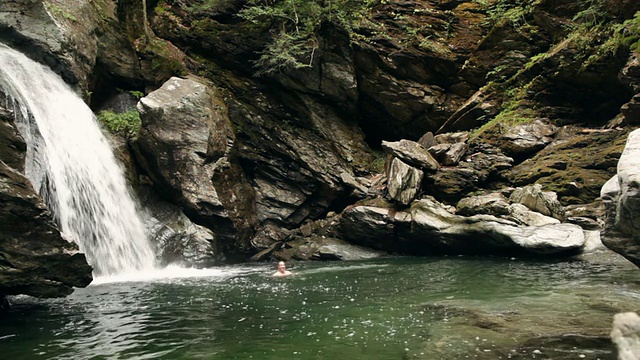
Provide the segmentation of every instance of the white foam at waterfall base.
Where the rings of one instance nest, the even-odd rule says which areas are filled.
[[[91,284],[92,286],[110,283],[135,282],[142,282],[171,281],[177,279],[204,278],[210,278],[222,280],[237,276],[242,276],[255,273],[265,273],[265,269],[252,267],[240,267],[236,266],[230,267],[222,267],[201,269],[193,268],[187,268],[174,265],[170,265],[161,269],[155,269],[97,277]],[[270,271],[266,272],[270,275]]]
[[[118,163],[90,108],[82,101],[62,79],[48,68],[31,60],[22,54],[0,43],[0,87],[7,96],[8,105],[13,107],[19,129],[27,144],[27,154],[26,175],[35,187],[47,200],[47,204],[59,223],[62,232],[78,243],[81,251],[85,253],[89,262],[94,268],[94,276],[104,276],[153,269],[155,264],[154,252],[147,237],[139,208],[133,199],[126,183],[123,169]]]

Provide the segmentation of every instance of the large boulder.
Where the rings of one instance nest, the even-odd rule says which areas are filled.
[[[393,158],[387,175],[388,179],[388,183],[387,187],[389,196],[392,200],[396,201],[401,204],[407,205],[414,200],[420,188],[424,172],[406,164],[402,161],[396,158]]]
[[[456,207],[458,215],[469,216],[479,214],[487,214],[496,216],[508,214],[509,213],[508,208],[509,204],[507,198],[500,193],[489,193],[489,194],[467,197],[459,201]]]
[[[395,142],[382,141],[382,146],[384,150],[408,164],[415,167],[426,170],[436,170],[440,168],[440,164],[435,160],[428,150],[418,143],[413,141],[403,139],[402,140]]]
[[[617,175],[612,178],[602,187],[601,194],[606,210],[605,226],[602,240],[605,245],[614,251],[619,253],[640,267],[640,137],[640,129],[632,132],[628,135],[627,143],[618,163]]]
[[[442,253],[455,254],[572,254],[580,251],[585,241],[582,229],[578,225],[568,224],[555,224],[539,226],[521,226],[514,222],[489,215],[478,215],[467,217],[451,214],[445,206],[430,198],[426,198],[412,202],[410,210],[398,211],[389,206],[356,206],[346,209],[341,215],[333,231],[335,236],[357,244],[368,246],[373,248],[396,253],[425,255]]]
[[[550,216],[560,220],[564,219],[565,213],[564,207],[560,203],[557,198],[557,194],[550,191],[542,191],[542,185],[538,184],[534,184],[520,188],[518,188],[510,195],[509,200],[513,203],[520,203],[532,210],[540,213],[544,215]]]
[[[449,203],[456,203],[471,193],[483,188],[493,186],[494,181],[500,178],[500,173],[505,170],[510,168],[513,163],[513,159],[503,154],[501,150],[492,146],[484,145],[477,146],[464,157],[457,166],[447,167],[442,167],[436,173],[429,172],[425,174],[428,192],[441,201],[445,201]]]
[[[142,127],[135,146],[137,157],[156,187],[167,197],[184,208],[186,214],[198,222],[216,231],[225,249],[247,250],[249,234],[255,218],[251,210],[254,193],[244,178],[244,173],[233,154],[235,138],[230,122],[223,109],[223,103],[216,98],[212,89],[198,81],[173,77],[157,90],[140,100],[138,107],[142,120]]]
[[[516,158],[522,158],[530,155],[542,149],[553,140],[552,136],[556,133],[557,128],[540,119],[537,119],[529,123],[518,125],[508,128],[502,136],[501,148],[506,155]]]

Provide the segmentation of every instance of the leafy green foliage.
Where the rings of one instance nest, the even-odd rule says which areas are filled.
[[[637,12],[634,17],[620,24],[616,24],[612,26],[612,30],[613,34],[601,45],[600,53],[607,54],[616,54],[620,48],[624,47],[636,51],[640,50],[640,12]]]
[[[486,22],[489,25],[494,26],[507,23],[512,26],[517,32],[526,37],[528,37],[537,31],[537,28],[529,23],[531,17],[535,8],[540,4],[541,0],[499,0],[493,3],[490,3],[484,0],[476,0],[476,2],[485,7],[486,7],[488,16]]]
[[[347,30],[352,36],[354,27],[365,18],[368,11],[378,0],[249,0],[246,6],[237,14],[242,18],[252,23],[271,30],[273,34],[271,41],[260,54],[260,58],[255,63],[257,69],[256,76],[276,72],[286,68],[299,68],[312,66],[318,45],[317,34],[322,22],[331,22]]]
[[[139,99],[143,97],[144,95],[144,93],[140,91],[132,90],[128,92],[130,93],[129,94],[133,96],[134,98]]]
[[[135,138],[141,127],[141,120],[139,112],[135,109],[133,109],[122,113],[118,113],[108,110],[99,112],[97,116],[99,122],[111,132],[111,133],[122,136],[128,139]]]
[[[578,50],[574,60],[583,60],[582,70],[597,62],[616,55],[621,51],[636,50],[640,45],[640,12],[636,13],[633,18],[621,22],[611,7],[606,0],[589,0],[586,7],[574,16],[575,25],[571,28],[572,32],[568,38],[572,41],[572,46]]]

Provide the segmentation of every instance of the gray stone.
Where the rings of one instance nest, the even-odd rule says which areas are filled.
[[[542,149],[553,140],[553,136],[558,129],[554,126],[546,123],[539,119],[537,119],[529,123],[515,126],[508,128],[506,132],[502,137],[506,141],[501,142],[501,148],[508,156],[523,156],[532,154]]]
[[[585,240],[583,232],[579,226],[571,224],[556,224],[540,226],[521,226],[514,222],[489,215],[476,215],[467,217],[451,214],[445,206],[431,198],[427,197],[413,202],[408,210],[401,211],[373,206],[357,206],[346,209],[341,215],[332,231],[335,236],[354,243],[390,252],[418,255],[424,255],[444,253],[457,254],[503,254],[507,253],[556,254],[572,254],[580,251],[584,245]]]
[[[546,225],[559,224],[560,220],[542,214],[531,210],[525,206],[519,203],[511,204],[508,207],[509,218],[521,224],[531,226],[542,226]]]
[[[384,150],[395,156],[411,166],[417,167],[426,170],[437,170],[440,166],[439,164],[426,149],[416,142],[404,139],[396,142],[392,142],[382,141],[382,146]]]
[[[432,132],[426,132],[417,142],[425,148],[427,149],[436,144],[436,141],[434,136]]]
[[[181,206],[189,216],[196,216],[202,224],[216,230],[217,237],[227,249],[249,249],[249,229],[253,228],[256,221],[252,205],[255,194],[245,177],[243,170],[231,153],[235,143],[235,137],[223,103],[217,97],[211,88],[193,80],[173,77],[159,89],[142,98],[138,104],[142,120],[142,127],[134,148],[143,166],[157,189],[164,192],[165,196]]]
[[[456,207],[457,209],[456,213],[463,216],[469,216],[479,214],[487,214],[497,216],[509,214],[509,204],[507,198],[503,195],[499,193],[491,193],[487,194],[465,198],[459,201]]]
[[[420,189],[420,185],[422,181],[424,174],[422,171],[408,165],[395,157],[392,161],[389,171],[387,187],[389,196],[391,199],[404,205],[407,205],[414,200]]]
[[[563,221],[565,214],[564,208],[557,199],[557,194],[550,191],[542,191],[542,185],[538,184],[535,184],[515,189],[509,198],[509,201],[516,203],[520,203],[532,210],[540,213],[544,215],[550,216]]]
[[[453,133],[449,133],[439,134],[435,136],[436,144],[445,144],[466,143],[469,139],[469,132],[455,132]]]
[[[178,193],[183,200],[183,205],[194,210],[206,207],[217,210],[220,215],[224,214],[222,204],[210,179],[215,169],[215,164],[206,161],[210,130],[213,125],[213,115],[209,109],[214,105],[210,90],[204,85],[191,80],[172,78],[159,89],[142,98],[138,105],[142,120],[142,127],[137,143],[143,155],[147,155],[148,170],[156,184]]]
[[[201,268],[217,265],[221,262],[222,256],[218,250],[218,241],[213,231],[193,223],[178,207],[162,200],[154,193],[147,188],[141,198],[147,211],[146,225],[150,239],[157,249],[158,258],[162,264],[177,264],[183,266]]]
[[[442,165],[447,166],[451,166],[456,165],[465,154],[468,149],[468,145],[460,142],[451,144],[449,143],[443,143],[432,146],[428,149],[429,153]]]

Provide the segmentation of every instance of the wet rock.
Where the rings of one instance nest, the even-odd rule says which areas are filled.
[[[26,153],[26,145],[13,120],[13,114],[0,105],[0,166],[0,240],[0,309],[8,304],[5,299],[6,295],[24,294],[39,297],[58,297],[70,294],[74,287],[85,287],[92,281],[92,268],[88,265],[84,254],[80,253],[77,244],[63,236],[54,221],[43,200],[23,173]]]
[[[12,112],[0,106],[0,159],[5,162],[6,165],[20,172],[24,172],[26,144],[13,121],[14,117]]]
[[[0,294],[7,295],[25,294],[40,297],[59,297],[68,295],[73,291],[73,287],[86,287],[92,280],[92,268],[88,265],[84,254],[80,253],[77,244],[68,239],[64,239],[40,196],[35,192],[27,178],[7,166],[4,162],[0,161],[0,226],[3,230],[0,234]]]
[[[203,268],[220,264],[224,258],[218,249],[218,240],[213,231],[193,223],[177,206],[163,201],[149,189],[144,189],[140,200],[144,203],[148,214],[145,222],[150,238],[156,249],[157,256],[163,265],[174,264],[189,267]]]
[[[549,225],[529,227],[518,230],[513,234],[513,228],[503,228],[502,234],[511,234],[514,240],[517,244],[530,251],[542,254],[547,254],[558,253],[567,250],[581,250],[585,242],[583,231],[579,226],[571,224],[553,224]]]
[[[263,250],[270,247],[275,243],[284,242],[290,234],[289,230],[280,228],[273,225],[268,224],[258,229],[255,234],[251,240],[251,244],[254,249],[259,250]]]

